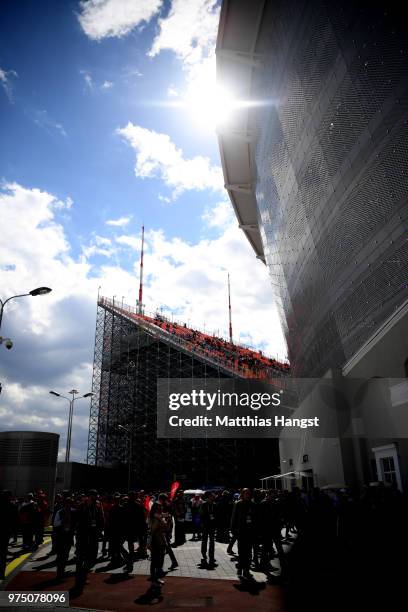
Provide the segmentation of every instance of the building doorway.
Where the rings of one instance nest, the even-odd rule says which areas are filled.
[[[395,444],[391,444],[389,445],[372,448],[375,458],[378,477],[378,480],[390,485],[394,485],[402,492],[402,486],[397,449]]]

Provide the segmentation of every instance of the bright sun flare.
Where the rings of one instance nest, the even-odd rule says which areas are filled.
[[[200,127],[208,129],[214,129],[228,122],[236,106],[232,95],[227,90],[214,86],[210,87],[195,87],[190,90],[185,100],[185,105],[191,117]]]

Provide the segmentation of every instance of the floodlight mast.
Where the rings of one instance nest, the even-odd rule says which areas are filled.
[[[229,319],[229,339],[232,344],[233,342],[232,329],[232,325],[231,306],[231,302],[230,283],[230,276],[228,272],[228,299]]]
[[[72,395],[72,399],[54,391],[49,391],[49,393],[57,397],[65,398],[69,403],[68,428],[67,433],[67,437],[65,458],[65,462],[68,463],[70,459],[70,453],[72,432],[73,412],[74,406],[74,402],[78,399],[91,397],[94,393],[89,392],[79,397],[74,397],[80,393],[75,389],[73,389],[68,393]]]
[[[140,271],[139,293],[138,306],[138,314],[142,314],[143,302],[143,271],[144,249],[144,225],[142,225],[142,239],[141,248]]]

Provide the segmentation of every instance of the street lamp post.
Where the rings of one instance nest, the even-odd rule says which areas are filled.
[[[65,396],[53,391],[48,392],[56,397],[60,397],[67,400],[69,403],[69,408],[68,425],[67,440],[66,447],[65,462],[67,462],[68,449],[69,431],[70,427],[71,407],[71,399]]]
[[[74,397],[80,393],[75,389],[73,389],[68,393],[72,395],[72,398],[67,397],[54,391],[50,391],[49,393],[57,397],[60,397],[67,400],[69,403],[69,408],[68,425],[66,447],[65,461],[64,478],[64,486],[65,484],[66,467],[70,459],[70,453],[72,432],[73,412],[74,406],[74,402],[78,399],[87,398],[92,396],[94,394],[91,392],[87,393],[79,397]]]
[[[122,425],[118,425],[118,429],[120,429],[124,431],[127,437],[128,443],[128,492],[130,491],[131,481],[132,454],[133,448],[133,433],[138,430],[143,429],[147,426],[145,424],[135,428],[133,427],[127,427]]]
[[[45,295],[51,292],[53,290],[47,287],[40,287],[30,291],[29,293],[16,295],[10,297],[5,300],[4,303],[0,298],[0,328],[2,327],[1,326],[3,315],[4,308],[7,302],[11,301],[10,300],[22,297],[31,296]]]

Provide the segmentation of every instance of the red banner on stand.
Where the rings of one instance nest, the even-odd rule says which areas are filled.
[[[173,500],[175,494],[177,490],[180,486],[180,483],[176,481],[172,483],[170,491],[170,495],[169,497],[170,501]]]

